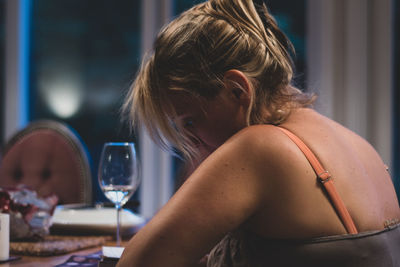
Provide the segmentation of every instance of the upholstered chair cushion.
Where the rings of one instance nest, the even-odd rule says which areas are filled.
[[[5,187],[15,186],[23,184],[36,191],[40,196],[45,196],[54,193],[59,197],[59,204],[76,203],[91,203],[92,197],[91,175],[88,155],[83,143],[72,129],[65,125],[54,121],[38,121],[32,123],[15,135],[8,143],[5,148],[0,168],[0,186]]]

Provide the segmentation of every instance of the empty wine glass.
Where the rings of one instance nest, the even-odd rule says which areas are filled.
[[[120,246],[121,241],[120,232],[120,213],[122,206],[126,203],[136,190],[140,181],[138,170],[138,165],[134,143],[125,143],[113,142],[111,143],[105,143],[102,150],[99,166],[98,179],[100,187],[108,199],[114,203],[117,213],[117,219],[116,240],[117,246]]]

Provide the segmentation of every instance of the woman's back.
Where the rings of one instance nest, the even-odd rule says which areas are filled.
[[[375,151],[364,139],[329,119],[309,109],[299,109],[294,111],[288,119],[281,127],[288,129],[304,141],[317,157],[325,169],[330,172],[335,185],[357,227],[359,232],[383,229],[385,221],[400,218],[400,211],[392,182],[383,162]],[[283,156],[279,164],[279,169],[272,178],[269,174],[271,190],[264,208],[249,221],[249,226],[252,231],[262,236],[270,238],[306,238],[342,234],[346,233],[345,229],[305,156],[287,136],[280,132],[274,134]],[[260,131],[265,131],[268,140],[268,131],[276,131],[267,126],[268,130],[260,128]]]
[[[331,266],[399,266],[400,260],[398,253],[400,242],[399,206],[390,178],[382,161],[372,147],[363,139],[345,128],[309,109],[301,109],[295,111],[280,127],[285,128],[298,135],[314,153],[327,171],[331,173],[334,184],[360,233],[348,235],[329,198],[306,157],[289,137],[274,127],[257,126],[249,130],[255,139],[260,135],[265,135],[265,146],[267,151],[271,152],[271,141],[282,151],[265,157],[265,162],[275,160],[277,171],[273,171],[274,177],[269,176],[271,190],[265,189],[268,195],[265,206],[242,227],[226,235],[210,253],[207,266],[211,267],[232,266]],[[384,225],[388,219],[390,224]]]

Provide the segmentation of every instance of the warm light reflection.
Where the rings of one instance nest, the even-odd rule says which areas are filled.
[[[46,87],[43,92],[48,106],[54,114],[62,118],[67,118],[71,117],[77,113],[82,103],[83,95],[82,97],[82,92],[78,86],[76,86],[72,83],[62,82],[58,82],[60,83],[55,83],[51,86]]]

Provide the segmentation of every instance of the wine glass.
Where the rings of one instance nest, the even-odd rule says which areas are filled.
[[[108,199],[115,204],[117,215],[116,243],[119,247],[121,242],[120,231],[120,213],[122,206],[126,203],[136,190],[140,182],[137,158],[136,157],[136,152],[134,143],[109,142],[104,144],[101,155],[99,166],[98,179],[100,187]]]

